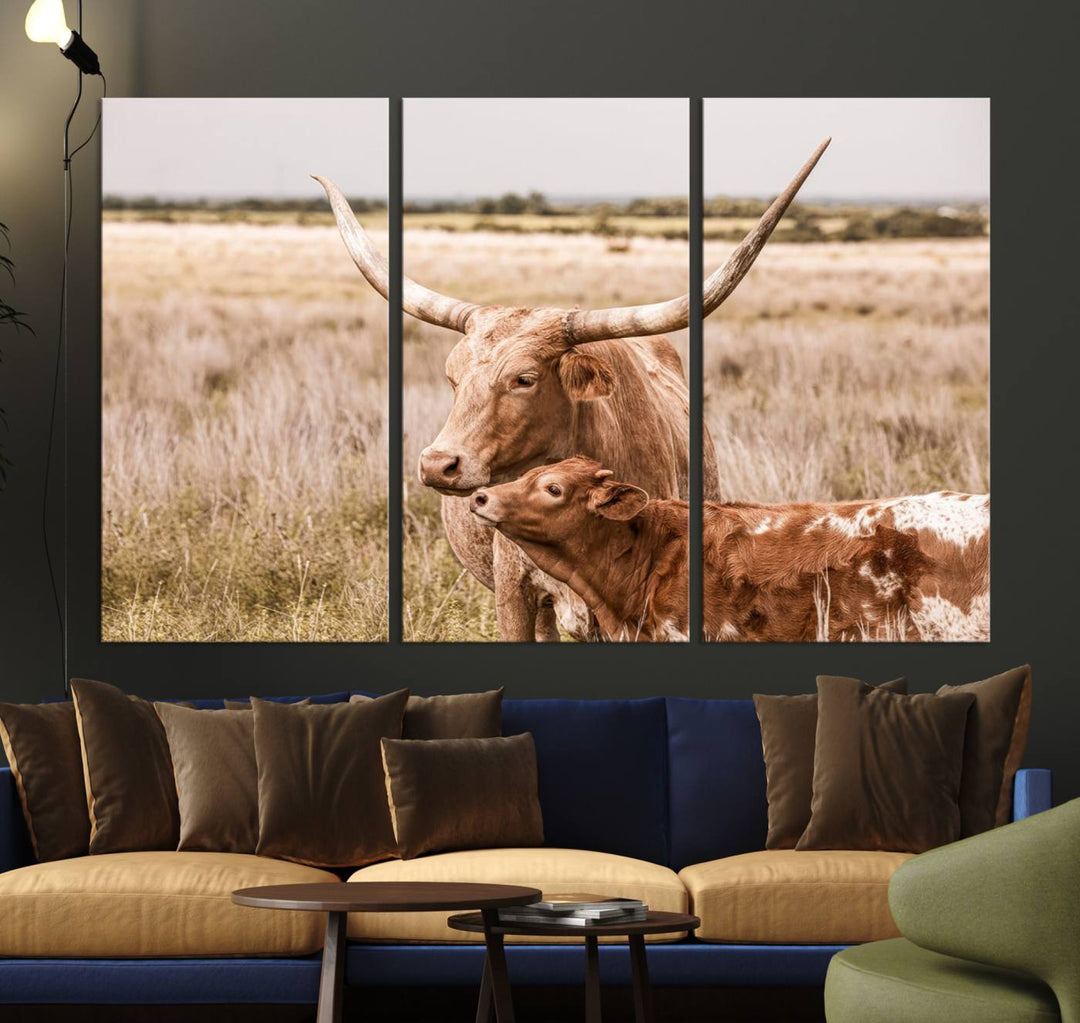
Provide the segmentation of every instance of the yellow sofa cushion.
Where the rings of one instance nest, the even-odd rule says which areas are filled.
[[[667,867],[623,856],[590,851],[539,847],[458,851],[406,860],[386,861],[363,868],[352,875],[349,881],[417,881],[502,883],[535,887],[546,893],[575,892],[642,899],[654,910],[686,912],[687,892],[675,873]],[[480,942],[483,936],[454,931],[445,924],[449,913],[350,914],[348,931],[350,938],[395,942]],[[577,938],[507,937],[507,941],[581,941]],[[665,940],[675,940],[679,935],[664,936]]]
[[[0,956],[65,957],[135,957],[252,956],[312,953],[323,946],[325,914],[237,907],[231,900],[232,890],[259,885],[338,881],[335,875],[318,869],[252,855],[224,853],[157,851],[105,854],[41,863],[0,874]]]
[[[686,867],[678,874],[689,892],[691,911],[703,921],[696,935],[701,940],[716,942],[807,943],[848,943],[874,941],[899,935],[888,906],[887,891],[892,872],[911,854],[869,851],[816,851],[770,850],[739,855]]]

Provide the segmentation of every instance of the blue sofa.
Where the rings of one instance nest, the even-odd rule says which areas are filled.
[[[504,702],[504,734],[531,731],[536,739],[541,801],[547,846],[610,853],[679,869],[696,864],[764,849],[767,822],[766,787],[760,732],[752,701],[657,699],[610,701],[538,700]],[[0,958],[0,1004],[84,1004],[313,1003],[317,998],[320,958],[317,954],[285,958],[85,959]],[[843,944],[736,944],[689,939],[650,946],[650,972],[656,986],[813,986],[823,984],[829,960]],[[346,983],[357,986],[478,986],[482,965],[482,945],[350,943]],[[582,961],[579,945],[516,944],[507,948],[511,979],[518,985],[560,986],[580,984]],[[0,770],[0,873],[34,862],[11,771]],[[1019,819],[1050,807],[1050,772],[1021,770],[1015,780],[1014,818]],[[607,984],[630,984],[629,958],[624,945],[601,946],[601,974]],[[207,700],[196,705],[215,708],[222,702]]]

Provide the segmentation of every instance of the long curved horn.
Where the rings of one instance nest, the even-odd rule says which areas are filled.
[[[567,339],[574,344],[627,337],[646,336],[683,329],[689,323],[689,294],[678,298],[655,304],[568,313],[566,324]],[[724,264],[705,281],[703,287],[703,314],[706,318],[732,293],[751,267],[783,215],[831,141],[826,137],[785,189],[780,193]]]
[[[343,193],[332,181],[319,175],[311,176],[323,186],[329,200],[342,238],[355,264],[367,280],[385,299],[389,299],[389,269],[387,261],[374,245],[360,224]],[[411,315],[432,324],[464,333],[471,314],[478,308],[477,304],[463,302],[426,288],[407,277],[402,278],[402,309]]]

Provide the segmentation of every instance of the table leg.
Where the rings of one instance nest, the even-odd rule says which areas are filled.
[[[585,981],[586,1023],[601,1023],[602,1015],[599,969],[599,960],[598,941],[596,936],[588,935],[585,939]]]
[[[482,915],[484,923],[488,970],[490,972],[491,986],[497,1023],[514,1023],[514,1012],[505,954],[503,935],[494,932],[493,928],[498,924],[497,910],[483,910]]]
[[[483,970],[476,1015],[476,1023],[490,1023],[493,1017],[494,1009],[490,963],[485,951]]]
[[[344,992],[343,987],[346,947],[347,912],[329,912],[327,918],[327,923],[323,951],[317,1017],[317,1023],[341,1023],[343,1012]]]
[[[634,1001],[635,1023],[652,1023],[653,1019],[652,993],[649,977],[644,936],[640,934],[629,935],[629,944],[632,964]]]

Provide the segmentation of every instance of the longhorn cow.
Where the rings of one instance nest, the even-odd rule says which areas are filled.
[[[485,306],[442,295],[404,276],[401,307],[413,317],[463,334],[446,361],[446,375],[454,394],[453,407],[439,435],[420,453],[419,481],[443,494],[442,513],[448,541],[464,567],[494,592],[500,639],[511,641],[558,641],[558,624],[576,639],[599,639],[595,617],[571,589],[541,571],[516,545],[478,523],[465,499],[479,488],[516,479],[530,469],[583,452],[660,499],[688,497],[689,400],[684,368],[677,352],[662,334],[688,327],[690,294],[652,304],[594,310]],[[703,316],[711,314],[743,279],[830,141],[825,139],[721,267],[703,283]],[[344,195],[331,180],[315,175],[327,194],[344,243],[360,272],[385,299],[389,293],[389,266],[357,220]],[[719,497],[715,451],[706,428],[703,439],[703,480],[706,499]]]

